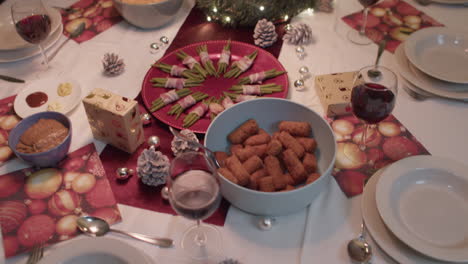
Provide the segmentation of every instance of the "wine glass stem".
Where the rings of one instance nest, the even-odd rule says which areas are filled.
[[[39,46],[41,54],[42,54],[44,60],[43,62],[46,66],[47,69],[49,69],[49,63],[48,59],[46,55],[43,47],[42,44],[37,45]]]
[[[365,31],[367,22],[368,14],[368,9],[366,6],[363,11],[363,20],[359,33],[361,35],[365,35]]]
[[[200,230],[201,220],[197,220],[197,228],[199,232],[194,238],[196,244],[201,247],[205,245],[207,241],[206,242],[207,238],[204,232]]]
[[[363,152],[366,148],[367,134],[368,127],[369,129],[369,124],[366,123],[364,126],[364,128],[362,133],[361,142],[359,147]]]

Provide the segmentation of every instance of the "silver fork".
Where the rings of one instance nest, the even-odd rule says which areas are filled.
[[[42,242],[41,244],[34,246],[30,254],[26,263],[27,264],[36,264],[43,256],[44,249],[44,245]]]

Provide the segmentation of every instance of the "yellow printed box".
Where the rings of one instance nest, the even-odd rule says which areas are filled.
[[[350,102],[351,96],[351,91],[353,87],[353,83],[357,72],[346,72],[344,73],[336,73],[323,75],[319,75],[315,77],[315,87],[326,112],[327,116],[332,117],[339,115],[345,114],[351,112],[351,106]]]
[[[106,142],[120,149],[129,153],[133,153],[140,145],[144,140],[144,134],[138,106],[138,103],[134,100],[129,99],[100,88],[96,88],[82,100],[93,134],[95,138]]]

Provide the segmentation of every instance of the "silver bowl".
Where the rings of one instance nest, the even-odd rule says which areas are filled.
[[[259,126],[271,134],[277,131],[278,122],[284,120],[309,122],[312,127],[312,135],[317,142],[317,150],[316,154],[320,176],[316,181],[291,191],[270,193],[253,190],[235,184],[221,176],[220,183],[222,195],[233,205],[244,211],[257,215],[266,216],[275,216],[292,214],[303,209],[313,201],[318,194],[327,190],[328,184],[335,160],[336,150],[336,144],[334,135],[329,125],[319,114],[303,105],[285,99],[263,98],[244,102],[237,104],[221,113],[210,125],[205,136],[205,146],[214,151],[229,151],[228,134],[245,121],[252,118],[256,120]]]
[[[168,23],[173,19],[180,8],[182,6],[183,0],[160,0],[162,1],[146,4],[132,4],[124,2],[120,0],[113,0],[115,6],[118,11],[126,21],[138,27],[146,29],[157,28],[162,26]]]

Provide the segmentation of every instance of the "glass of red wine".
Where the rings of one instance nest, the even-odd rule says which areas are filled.
[[[395,73],[386,67],[373,65],[364,67],[356,74],[351,95],[351,100],[352,110],[355,116],[364,122],[363,130],[361,134],[361,138],[359,148],[364,151],[368,143],[367,135],[370,129],[374,129],[375,125],[389,116],[393,110],[395,105],[397,93],[397,77]]]
[[[11,13],[13,22],[14,22],[17,33],[27,42],[38,45],[47,68],[49,67],[48,63],[48,59],[44,51],[42,43],[48,37],[51,30],[51,19],[46,9],[41,0],[16,0],[11,6]]]
[[[166,182],[168,189],[168,196],[171,206],[179,215],[192,220],[196,220],[196,224],[186,230],[181,241],[181,246],[188,255],[194,259],[205,259],[219,255],[221,251],[221,236],[218,230],[213,226],[201,223],[202,221],[212,215],[219,206],[221,199],[220,188],[214,163],[203,153],[190,151],[179,155],[173,159],[171,163],[169,176]]]
[[[363,11],[363,16],[359,31],[357,31],[353,30],[349,31],[347,36],[350,41],[356,44],[361,45],[368,45],[373,42],[366,35],[366,28],[369,9],[369,7],[377,3],[380,0],[358,0],[364,8]]]

